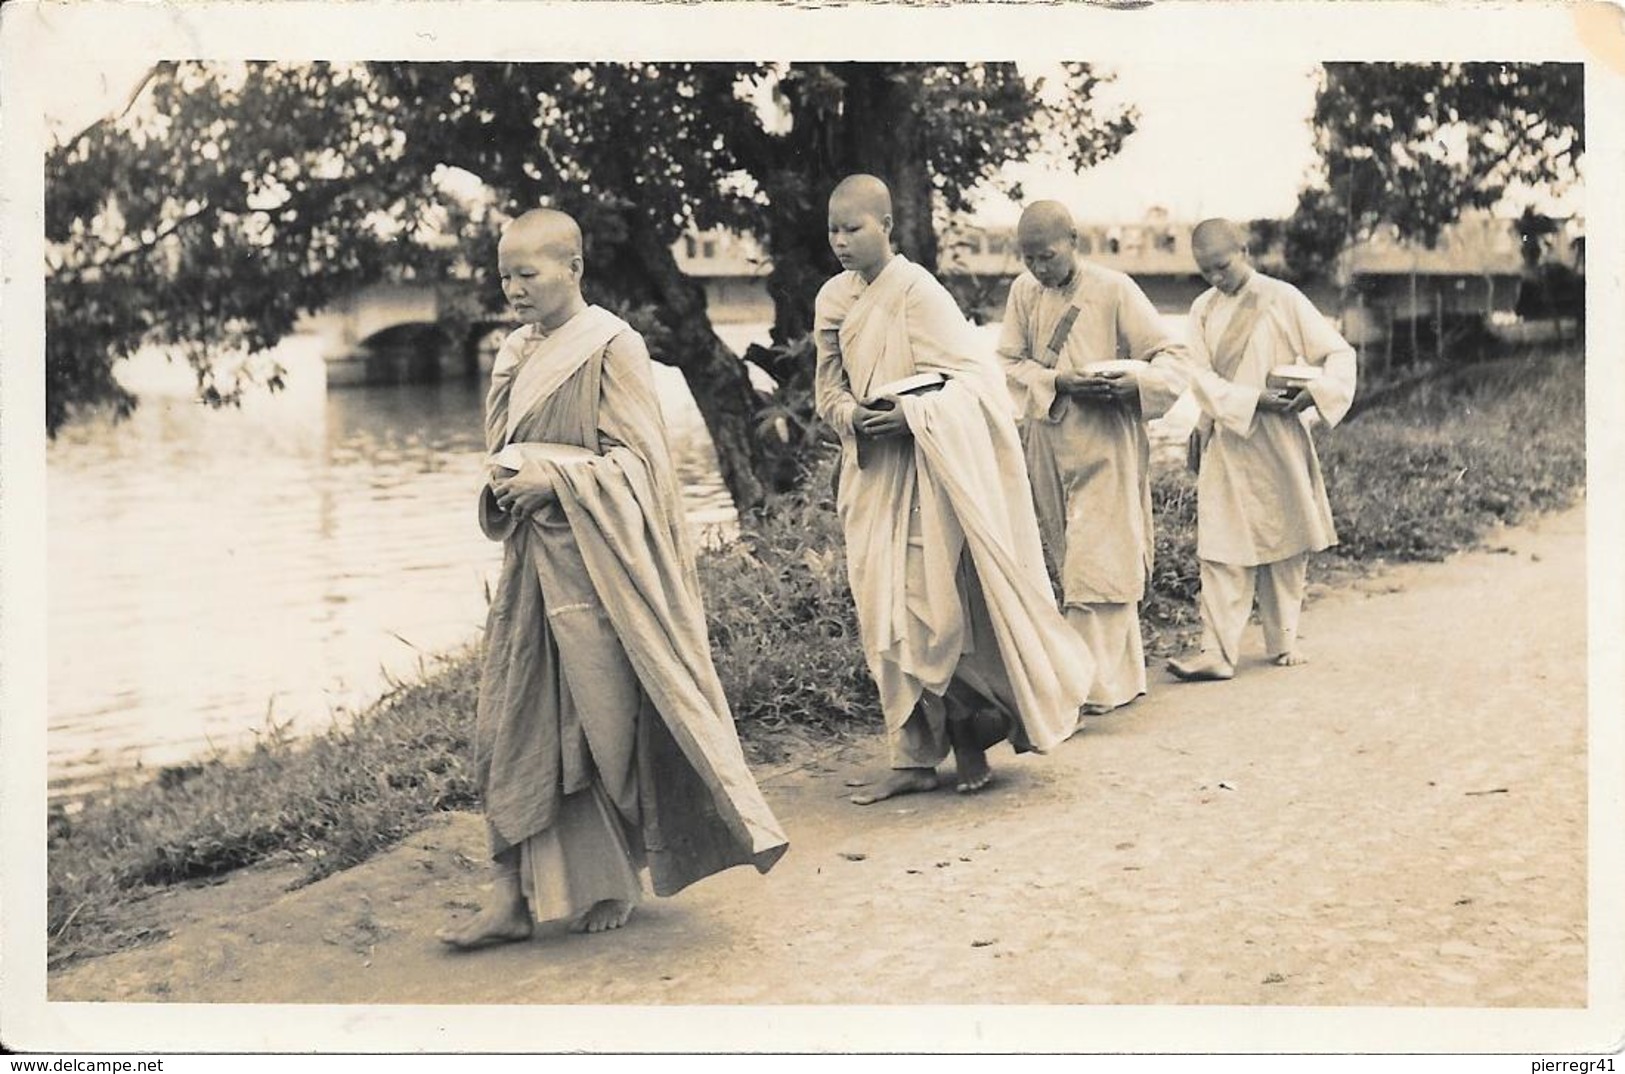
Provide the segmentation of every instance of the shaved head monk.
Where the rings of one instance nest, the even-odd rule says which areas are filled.
[[[540,922],[563,921],[576,931],[599,932],[624,925],[642,892],[641,870],[647,866],[655,894],[668,895],[720,869],[748,863],[765,872],[786,849],[785,839],[746,767],[711,657],[687,531],[644,340],[632,327],[582,297],[583,249],[581,230],[568,214],[546,209],[524,213],[504,230],[497,252],[503,291],[522,326],[507,337],[494,361],[485,417],[491,479],[482,492],[481,517],[488,535],[503,540],[503,563],[486,627],[475,731],[475,766],[495,868],[492,896],[477,916],[441,931],[442,941],[461,950],[527,939]]]
[[[1007,392],[991,357],[982,351],[953,299],[934,277],[891,248],[892,202],[886,185],[874,176],[856,175],[843,180],[829,197],[829,242],[844,271],[820,289],[815,312],[817,410],[843,440],[837,503],[847,543],[847,562],[866,659],[877,686],[888,734],[892,774],[877,787],[851,799],[861,805],[938,787],[936,766],[953,753],[959,792],[980,791],[991,779],[985,750],[1005,738],[1018,750],[1045,750],[1071,735],[1091,682],[1091,657],[1054,607]]]
[[[1197,471],[1197,554],[1200,562],[1203,633],[1200,653],[1168,663],[1172,673],[1185,680],[1221,680],[1233,677],[1256,591],[1267,659],[1286,667],[1305,661],[1297,640],[1308,554],[1335,545],[1337,538],[1314,443],[1300,416],[1312,411],[1330,427],[1346,416],[1356,388],[1356,357],[1350,346],[1297,288],[1259,272],[1250,265],[1245,232],[1230,220],[1210,219],[1198,224],[1192,235],[1192,255],[1211,288],[1194,300],[1189,317],[1192,391],[1202,411],[1189,456]]]
[[[1154,549],[1146,420],[1163,415],[1177,400],[1187,381],[1186,353],[1144,293],[1126,274],[1087,262],[1079,255],[1077,230],[1070,210],[1056,201],[1038,201],[1024,209],[1017,228],[1017,246],[1026,270],[1011,285],[997,349],[1018,414],[1034,501],[1046,547],[1061,583],[1064,614],[1094,656],[1097,677],[1082,713],[1097,716],[1128,703],[1147,692],[1146,671],[1137,607],[1144,594]]]

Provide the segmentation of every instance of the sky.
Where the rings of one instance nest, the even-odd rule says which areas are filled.
[[[1118,155],[1080,174],[1047,163],[1012,167],[1010,175],[1021,180],[1027,199],[1054,198],[1068,204],[1079,218],[1101,221],[1138,221],[1152,205],[1166,208],[1174,219],[1195,220],[1211,215],[1245,219],[1291,215],[1299,190],[1316,161],[1308,119],[1314,103],[1316,68],[1299,64],[1203,64],[1186,58],[1178,65],[1126,65],[1117,69],[1115,82],[1100,92],[1133,103],[1141,113],[1137,128]],[[1013,222],[1019,211],[1005,199],[1002,204],[990,200],[978,214],[989,222]]]
[[[1187,59],[1177,65],[1122,65],[1102,94],[1133,103],[1141,113],[1138,127],[1115,157],[1081,174],[1046,160],[1010,167],[1008,177],[1021,180],[1027,199],[1055,198],[1068,204],[1081,219],[1122,223],[1140,219],[1152,205],[1167,208],[1175,219],[1192,220],[1215,214],[1244,218],[1289,215],[1314,158],[1307,119],[1315,97],[1314,69],[1300,64],[1206,66]],[[107,50],[86,58],[85,71],[100,69],[100,75],[60,81],[46,109],[50,131],[71,133],[123,105],[147,69],[144,60]],[[985,197],[976,217],[986,224],[1013,223],[1020,210],[1003,197]]]

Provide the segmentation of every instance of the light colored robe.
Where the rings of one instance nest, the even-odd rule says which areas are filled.
[[[1071,735],[1094,673],[1089,652],[1057,612],[1049,585],[1008,392],[993,361],[978,355],[974,336],[951,296],[927,271],[896,254],[871,284],[854,271],[831,278],[818,294],[815,318],[817,411],[843,441],[838,507],[846,533],[848,569],[866,656],[894,742],[924,695],[942,696],[956,678],[1011,716],[1010,740],[1017,750],[1049,748]],[[921,372],[941,372],[951,378],[941,391],[900,400],[911,435],[868,442],[860,465],[853,419],[859,402],[890,381]]]
[[[548,336],[532,325],[510,335],[497,356],[486,407],[487,447],[494,453],[508,443],[559,443],[588,447],[597,457],[567,464],[527,457],[552,476],[558,501],[536,512],[505,541],[502,571],[491,600],[476,724],[475,757],[494,854],[525,843],[556,824],[564,797],[591,790],[605,794],[625,823],[634,858],[647,861],[655,893],[665,895],[724,868],[749,862],[765,873],[784,851],[787,842],[745,764],[729,710],[712,663],[698,583],[645,345],[636,332],[609,312],[591,306]]]
[[[1140,601],[1152,566],[1154,539],[1149,473],[1149,447],[1143,421],[1162,416],[1178,399],[1188,380],[1188,358],[1141,289],[1125,274],[1080,261],[1072,284],[1065,291],[1046,288],[1025,271],[1011,285],[997,350],[1020,418],[1034,501],[1047,552],[1053,557],[1067,606]],[[1075,400],[1055,393],[1056,375],[1117,357],[1137,360],[1138,407]],[[1060,327],[1075,305],[1078,311],[1058,350],[1051,348]]]
[[[1192,392],[1203,413],[1197,429],[1204,440],[1199,476],[1197,553],[1200,559],[1240,566],[1255,566],[1330,547],[1337,539],[1313,440],[1297,415],[1259,412],[1256,405],[1272,367],[1300,363],[1323,367],[1325,373],[1308,388],[1321,419],[1334,426],[1347,414],[1355,392],[1358,365],[1352,348],[1302,293],[1288,283],[1254,272],[1235,296],[1210,288],[1193,302],[1189,320]],[[1256,318],[1244,341],[1235,338],[1251,313],[1256,308]],[[1227,340],[1233,319],[1239,327]]]

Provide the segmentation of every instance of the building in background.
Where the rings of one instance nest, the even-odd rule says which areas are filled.
[[[1536,250],[1526,250],[1514,221],[1478,214],[1447,228],[1433,247],[1404,242],[1389,227],[1345,251],[1331,280],[1294,280],[1377,370],[1445,356],[1471,357],[1509,338],[1534,340],[1554,333],[1550,325],[1528,325],[1518,316],[1556,318],[1555,336],[1562,339],[1564,320],[1580,319],[1570,307],[1583,302],[1584,223],[1561,220]],[[303,319],[301,330],[323,336],[331,385],[429,380],[477,373],[488,367],[492,341],[508,326],[483,312],[472,277],[463,279],[380,283],[334,299],[327,309]],[[1129,274],[1162,313],[1180,316],[1206,287],[1190,251],[1191,221],[1177,220],[1155,207],[1138,221],[1080,221],[1080,250],[1091,262]],[[671,248],[681,270],[704,283],[710,319],[717,325],[745,326],[772,322],[774,309],[766,287],[772,261],[755,237],[719,228],[685,234]],[[945,228],[939,242],[938,273],[971,318],[985,323],[1001,315],[1009,285],[1022,269],[1012,226],[981,226],[962,221]],[[1279,244],[1282,227],[1271,225],[1258,232],[1278,237],[1273,245],[1253,251],[1255,264],[1268,273],[1289,276]],[[1539,289],[1541,302],[1528,300]]]

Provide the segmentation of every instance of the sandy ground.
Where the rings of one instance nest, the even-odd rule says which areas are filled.
[[[1231,684],[1174,684],[1158,671],[1150,698],[1097,722],[1048,757],[994,756],[999,781],[980,797],[941,792],[861,809],[845,802],[847,780],[877,777],[883,755],[876,740],[764,775],[764,790],[791,836],[793,850],[768,877],[737,869],[668,900],[650,901],[621,932],[594,937],[554,936],[471,955],[449,954],[431,936],[446,919],[470,912],[485,881],[481,827],[475,816],[442,817],[388,855],[291,893],[289,867],[249,871],[218,885],[165,896],[167,941],[71,967],[49,979],[50,1000],[348,1003],[1033,1003],[1584,1007],[1587,998],[1585,596],[1583,508],[1491,537],[1488,548],[1439,565],[1407,566],[1322,596],[1305,615],[1310,666],[1280,670],[1249,661]]]

